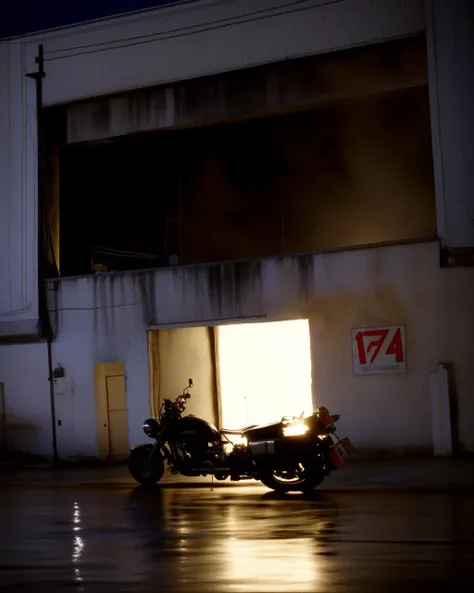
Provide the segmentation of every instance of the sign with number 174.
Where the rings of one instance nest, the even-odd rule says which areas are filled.
[[[354,375],[381,374],[398,374],[406,372],[406,351],[405,326],[402,325],[371,328],[360,328],[352,330],[353,369]]]

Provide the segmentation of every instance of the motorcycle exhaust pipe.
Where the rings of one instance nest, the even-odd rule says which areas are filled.
[[[212,468],[206,467],[208,468],[197,468],[193,470],[193,471],[201,473],[212,474],[217,473],[215,472],[221,473],[225,473],[225,472],[229,473],[231,472],[231,468],[226,467],[222,467]]]

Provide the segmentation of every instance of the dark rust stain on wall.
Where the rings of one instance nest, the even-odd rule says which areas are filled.
[[[213,303],[217,306],[219,313],[222,311],[222,301],[223,297],[222,288],[223,284],[222,269],[220,265],[216,265],[214,266],[210,266],[207,271],[207,276],[209,291],[210,298]]]
[[[112,276],[99,275],[94,277],[95,283],[98,290],[99,299],[99,303],[102,308],[100,312],[101,317],[103,325],[103,328],[105,332],[105,336],[110,336],[113,329],[109,316],[110,314],[110,310],[108,300],[108,287],[112,281]]]
[[[238,314],[238,309],[242,299],[243,293],[247,291],[253,291],[257,292],[261,287],[262,266],[261,261],[234,262],[212,266],[207,269],[207,277],[210,297],[212,302],[217,305],[220,313],[225,309],[231,309],[230,314]]]
[[[103,305],[100,303],[99,296],[97,280],[96,275],[87,280],[87,282],[91,281],[92,285],[93,301],[92,303],[93,307],[93,323],[94,331],[98,333],[99,327],[99,307]]]
[[[147,271],[138,274],[136,278],[137,287],[139,292],[139,301],[141,304],[142,317],[145,327],[156,324],[157,322],[156,300],[155,279],[155,272],[151,271]]]
[[[314,270],[314,254],[304,254],[298,256],[297,260],[298,268],[298,286],[301,297],[305,299],[308,302],[311,298],[313,292]]]
[[[238,292],[250,288],[254,288],[256,283],[261,282],[262,268],[262,263],[259,259],[254,261],[242,262],[237,262],[233,264],[234,275],[236,292]]]

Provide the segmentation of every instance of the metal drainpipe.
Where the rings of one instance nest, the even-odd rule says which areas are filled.
[[[44,141],[43,110],[43,80],[45,76],[44,65],[44,56],[43,45],[39,45],[36,61],[38,68],[36,72],[26,74],[26,76],[34,80],[36,88],[37,126],[38,210],[39,215],[38,226],[38,296],[39,330],[40,338],[46,339],[48,354],[48,380],[50,388],[50,403],[52,430],[52,439],[53,461],[54,465],[58,465],[59,459],[57,441],[54,385],[52,355],[52,344],[54,337],[47,302],[46,280],[47,238],[47,200]]]

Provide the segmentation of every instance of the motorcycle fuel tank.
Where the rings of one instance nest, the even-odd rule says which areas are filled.
[[[207,443],[220,441],[220,434],[216,427],[210,423],[200,418],[190,415],[180,419],[173,428],[172,435],[170,435],[173,440],[182,441],[196,440]]]

